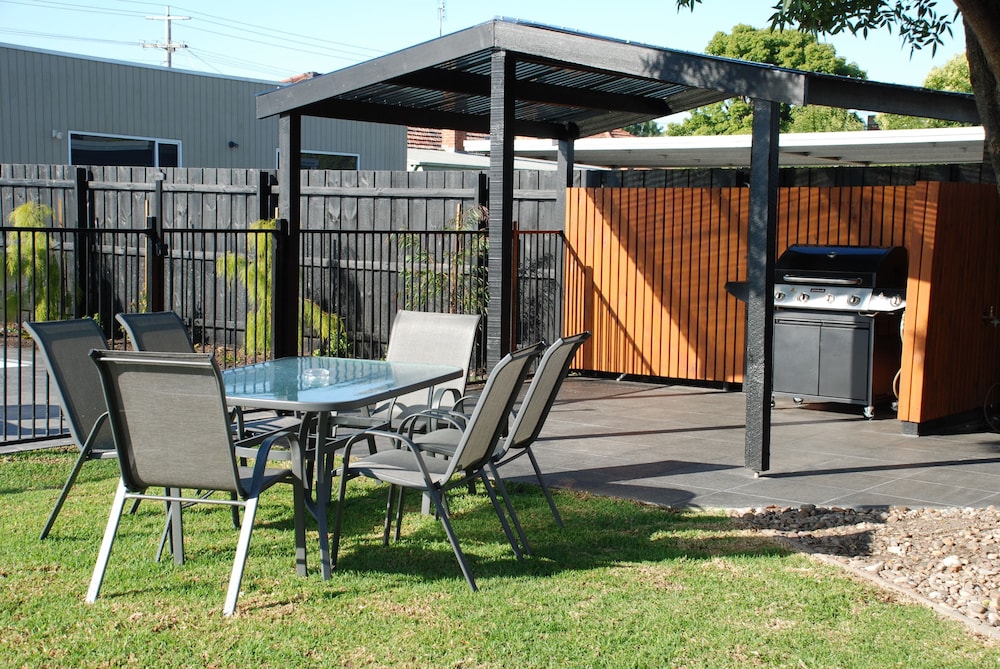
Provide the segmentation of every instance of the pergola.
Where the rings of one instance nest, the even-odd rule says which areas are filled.
[[[381,57],[260,95],[257,99],[257,117],[279,116],[279,214],[285,234],[278,241],[286,247],[275,258],[298,258],[301,184],[299,179],[302,117],[309,116],[481,132],[490,134],[489,201],[489,312],[487,328],[488,361],[491,365],[512,348],[513,178],[515,137],[549,138],[558,141],[558,168],[567,187],[572,183],[574,140],[738,96],[752,100],[754,113],[751,154],[750,200],[747,265],[749,289],[744,387],[746,399],[745,467],[757,473],[769,469],[772,323],[778,176],[778,124],[780,104],[818,105],[937,118],[977,124],[979,119],[973,96],[805,72],[593,36],[525,22],[497,19]],[[297,264],[277,260],[289,266],[276,267],[274,315],[276,322],[296,322]],[[275,332],[274,349],[277,356],[296,354],[295,329]]]

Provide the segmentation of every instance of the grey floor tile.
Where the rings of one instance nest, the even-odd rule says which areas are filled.
[[[1000,504],[1000,435],[988,433],[916,437],[903,435],[899,421],[881,413],[872,421],[862,419],[854,407],[779,404],[772,413],[771,468],[758,479],[744,465],[746,403],[743,394],[687,387],[573,378],[568,380],[535,449],[548,481],[555,485],[659,503],[714,508],[738,508],[809,503],[848,506],[934,505],[953,506]],[[526,458],[504,470],[505,477],[532,475]]]

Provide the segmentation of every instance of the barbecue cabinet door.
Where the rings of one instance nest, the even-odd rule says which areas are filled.
[[[870,323],[860,320],[853,322],[834,323],[828,322],[823,323],[819,352],[819,379],[818,396],[853,403],[871,404],[870,360],[871,356],[870,338],[871,332]]]
[[[773,392],[803,396],[817,396],[819,389],[819,362],[818,353],[820,349],[821,324],[817,321],[789,316],[775,317],[773,336]]]

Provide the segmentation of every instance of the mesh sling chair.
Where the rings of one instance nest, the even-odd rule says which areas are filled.
[[[195,351],[189,336],[187,328],[181,318],[173,310],[160,312],[122,313],[116,314],[116,319],[122,326],[135,350],[143,351],[187,353]],[[247,423],[241,411],[235,410],[233,414],[237,436],[245,436],[279,430],[298,428],[299,420],[289,416],[272,416],[253,420]]]
[[[235,611],[260,494],[278,483],[289,483],[293,486],[296,566],[300,576],[306,573],[304,498],[299,473],[290,468],[269,468],[267,453],[278,440],[287,440],[295,456],[299,441],[292,432],[274,433],[258,438],[252,457],[256,458],[253,468],[239,465],[238,442],[234,442],[220,371],[210,354],[96,351],[90,353],[97,367],[122,473],[85,601],[97,600],[125,505],[129,499],[150,499],[168,502],[175,562],[183,563],[182,504],[201,503],[244,507],[244,516],[223,609],[227,617]],[[182,497],[179,491],[184,488],[228,492],[233,496],[225,499]],[[152,493],[149,489],[166,490],[163,494]]]
[[[160,311],[162,312],[120,313],[116,315],[116,319],[122,326],[134,350],[156,352],[189,353],[195,352],[186,327],[180,317],[174,311]],[[241,438],[247,436],[245,423],[241,411],[231,411],[231,419],[235,424],[236,435]],[[157,560],[161,556],[170,528],[171,519],[169,513],[167,522],[157,555]],[[232,507],[232,516],[234,527],[238,529],[240,525],[238,508]]]
[[[400,420],[406,416],[427,408],[440,406],[446,396],[451,396],[454,403],[464,392],[481,316],[477,315],[455,314],[399,310],[394,318],[386,352],[386,360],[452,365],[464,370],[463,375],[459,378],[425,391],[418,391],[395,398],[389,403],[371,409],[373,414],[386,416],[391,420]]]
[[[24,327],[32,336],[41,354],[56,392],[73,441],[79,451],[79,455],[40,535],[40,540],[47,537],[84,463],[91,460],[107,459],[117,457],[110,428],[106,421],[106,408],[98,375],[87,355],[91,349],[107,349],[107,341],[101,329],[93,319],[74,319],[70,320],[24,323]]]
[[[538,438],[577,351],[592,336],[588,331],[570,336],[559,339],[547,348],[541,359],[507,434],[501,439],[487,467],[504,501],[509,504],[510,499],[497,469],[526,454],[529,459],[535,476],[543,492],[558,527],[564,526],[550,491],[544,480],[536,458],[530,447]],[[456,404],[456,412],[430,412],[442,421],[462,427],[467,419],[466,414],[462,412],[466,399]],[[427,444],[425,450],[452,458],[456,445],[440,438],[434,443]],[[523,531],[512,508],[507,507],[526,553],[531,550]]]
[[[351,461],[351,447],[365,438],[365,432],[348,440],[339,474],[341,478],[331,551],[332,562],[336,566],[348,479],[364,476],[389,484],[388,498],[382,542],[388,545],[393,517],[393,499],[395,495],[395,537],[399,538],[403,491],[408,488],[418,490],[430,497],[468,585],[474,591],[478,588],[452,527],[450,516],[443,496],[448,490],[477,479],[482,481],[508,539],[517,556],[521,556],[515,539],[484,470],[507,424],[508,416],[531,363],[541,352],[543,344],[506,355],[489,375],[479,402],[463,430],[443,429],[413,436],[387,431],[371,431],[366,434],[388,438],[397,446]],[[454,433],[457,445],[452,458],[424,457],[424,446],[446,433]]]

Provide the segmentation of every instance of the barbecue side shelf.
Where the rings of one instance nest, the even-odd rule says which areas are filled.
[[[774,315],[773,354],[773,394],[791,395],[798,401],[821,401],[861,405],[867,418],[872,418],[876,403],[894,399],[893,383],[901,359],[901,343],[899,332],[901,312],[882,312],[872,315],[847,312],[777,309]]]

